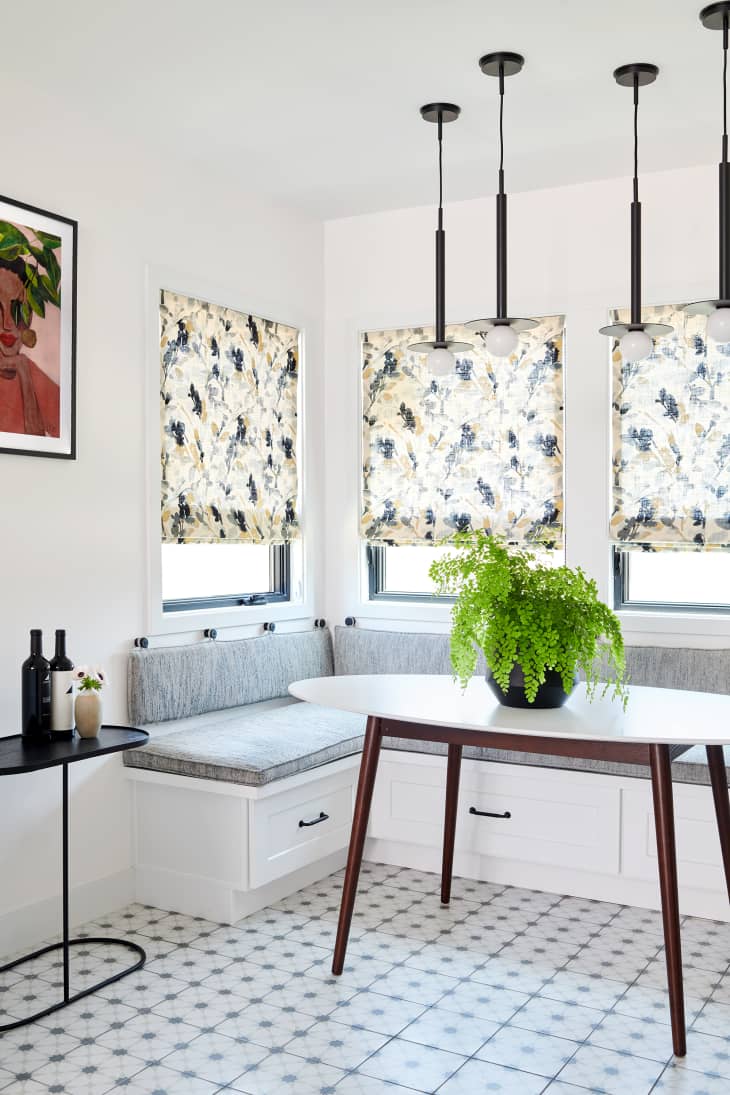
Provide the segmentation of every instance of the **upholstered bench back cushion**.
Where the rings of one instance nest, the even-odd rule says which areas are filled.
[[[449,635],[443,634],[385,631],[340,626],[335,629],[335,670],[336,674],[451,674],[452,670],[449,655]],[[626,646],[628,672],[632,683],[640,685],[730,694],[730,649],[693,649],[655,646]],[[476,674],[485,673],[484,663],[481,655]]]
[[[269,634],[251,639],[203,642],[199,644],[136,650],[130,655],[128,670],[128,698],[130,723],[141,725],[183,718],[287,696],[289,684],[301,679],[331,675],[333,671],[332,639],[327,629],[295,633]]]

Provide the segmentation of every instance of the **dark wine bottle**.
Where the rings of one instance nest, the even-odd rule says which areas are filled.
[[[51,697],[50,732],[52,740],[69,740],[74,737],[73,663],[66,653],[66,630],[58,629],[55,634],[55,654],[50,663]]]
[[[42,631],[35,629],[30,632],[31,641],[29,658],[22,664],[22,735],[29,741],[38,741],[47,740],[50,727],[50,664],[42,655]]]

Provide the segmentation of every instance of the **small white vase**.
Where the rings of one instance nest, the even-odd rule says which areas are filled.
[[[79,737],[88,739],[97,737],[102,724],[102,697],[98,691],[85,691],[77,694],[75,702],[75,717],[76,729]]]

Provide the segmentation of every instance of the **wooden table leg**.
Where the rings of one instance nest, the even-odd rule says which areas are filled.
[[[674,1053],[681,1057],[686,1056],[686,1033],[685,1022],[676,854],[671,766],[669,746],[652,744],[649,748],[658,857],[658,864],[661,898],[672,1032]]]
[[[443,846],[441,890],[441,904],[448,904],[450,900],[453,868],[453,863],[461,763],[462,755],[462,746],[458,744],[449,744],[448,751],[446,790]]]
[[[719,836],[724,867],[727,891],[730,901],[730,801],[723,747],[718,745],[713,746],[707,745],[706,749],[712,787]]]
[[[372,716],[368,718],[355,803],[353,821],[339,916],[332,968],[333,974],[338,975],[342,973],[360,870],[382,738],[381,720]]]

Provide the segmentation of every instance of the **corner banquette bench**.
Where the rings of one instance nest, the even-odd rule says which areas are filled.
[[[364,725],[363,717],[293,701],[287,691],[294,680],[340,673],[450,673],[448,635],[336,628],[334,645],[327,629],[133,651],[128,666],[129,721],[150,731],[150,743],[124,756],[134,796],[137,899],[158,906],[230,923],[341,867],[346,854]],[[555,866],[564,868],[563,891],[651,905],[657,903],[646,770],[635,766],[465,748],[462,776],[465,810],[457,831],[456,873],[540,887],[543,868],[555,887]],[[445,768],[444,745],[387,739],[371,816],[371,854],[410,866],[437,870]],[[691,750],[674,760],[677,809],[681,873],[683,851],[689,858],[691,910],[700,915],[722,915],[722,886],[710,794],[697,786],[710,783],[703,752]],[[633,683],[716,692],[727,692],[730,651],[631,647],[627,655]],[[511,813],[511,821],[484,826],[466,812],[472,801],[482,809]]]

